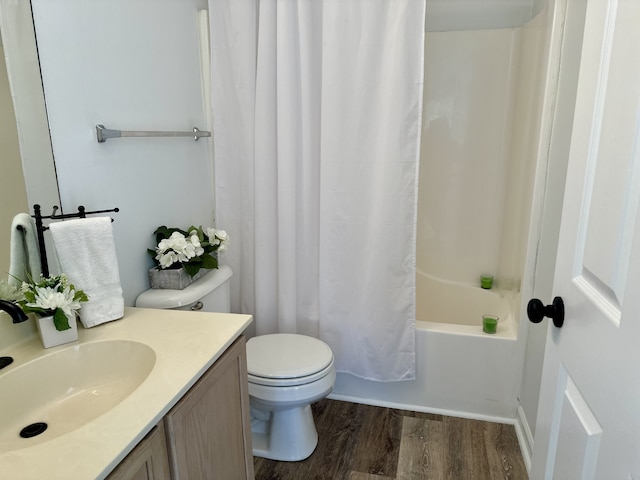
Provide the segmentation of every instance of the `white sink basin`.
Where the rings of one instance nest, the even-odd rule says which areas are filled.
[[[150,374],[157,359],[154,350],[143,343],[126,340],[107,340],[74,345],[45,355],[21,365],[14,363],[6,373],[0,372],[0,451],[9,451],[29,447],[52,439],[81,427],[113,408],[135,390]],[[21,438],[20,433],[24,427],[40,422],[47,423],[47,428],[42,434],[28,438]]]

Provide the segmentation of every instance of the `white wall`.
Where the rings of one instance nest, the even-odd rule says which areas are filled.
[[[132,305],[137,295],[148,287],[147,271],[152,262],[145,249],[153,246],[152,232],[160,225],[187,227],[193,224],[213,225],[212,165],[209,140],[194,141],[189,138],[114,139],[102,144],[96,143],[95,124],[123,130],[189,130],[195,125],[202,129],[207,126],[202,90],[197,10],[206,7],[206,2],[198,0],[176,2],[172,0],[138,1],[33,0],[33,11],[62,205],[67,214],[83,204],[89,211],[120,207],[120,213],[112,215],[121,278],[126,304]]]

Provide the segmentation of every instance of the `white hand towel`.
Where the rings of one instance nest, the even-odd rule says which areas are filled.
[[[49,227],[52,235],[61,270],[75,287],[84,291],[89,297],[89,301],[81,304],[80,319],[85,328],[121,318],[124,314],[124,302],[120,280],[111,220],[107,216],[50,223]]]
[[[37,282],[41,274],[41,259],[38,244],[35,223],[32,217],[28,214],[24,213],[19,213],[13,219],[11,229],[10,262],[8,283],[19,287],[22,281],[27,281],[30,277]]]

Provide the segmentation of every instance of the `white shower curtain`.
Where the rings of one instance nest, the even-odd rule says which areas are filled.
[[[227,259],[235,273],[232,285],[232,308],[255,315],[257,333],[294,332],[320,337],[333,348],[337,370],[373,380],[386,381],[408,380],[415,377],[415,225],[421,112],[425,0],[210,0],[213,102],[215,140],[217,225],[229,232],[232,240]]]

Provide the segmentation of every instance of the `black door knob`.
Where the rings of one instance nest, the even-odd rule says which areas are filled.
[[[561,328],[564,322],[564,304],[561,297],[555,297],[551,305],[545,305],[538,299],[533,299],[528,302],[527,313],[529,320],[533,323],[540,323],[544,317],[548,317],[552,319],[554,324],[557,328]]]

